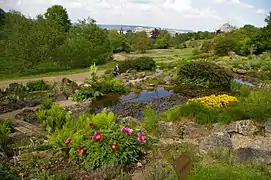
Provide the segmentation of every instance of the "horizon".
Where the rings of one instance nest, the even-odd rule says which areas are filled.
[[[35,17],[39,14],[43,14],[46,10],[49,7],[56,4],[61,5],[67,9],[70,18],[72,22],[77,22],[78,19],[85,19],[88,17],[95,19],[97,24],[120,25],[128,25],[135,24],[135,26],[152,27],[158,27],[170,29],[180,29],[196,31],[214,31],[227,22],[236,27],[241,27],[246,24],[250,24],[260,28],[266,25],[264,21],[265,17],[271,9],[271,1],[267,0],[257,0],[257,2],[250,0],[212,0],[208,1],[192,0],[114,0],[95,0],[92,2],[85,0],[76,0],[72,1],[66,0],[39,0],[34,2],[30,0],[4,0],[0,2],[0,7],[7,11],[11,9],[19,11],[26,16]]]

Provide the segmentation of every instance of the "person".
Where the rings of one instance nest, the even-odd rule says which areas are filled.
[[[119,73],[119,68],[117,63],[113,71],[113,76],[116,77]]]

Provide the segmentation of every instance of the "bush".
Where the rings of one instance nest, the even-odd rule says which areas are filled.
[[[40,91],[47,90],[49,89],[49,85],[47,84],[42,80],[40,80],[36,81],[28,82],[26,85],[27,90],[30,91]]]
[[[10,120],[1,120],[0,118],[0,145],[2,145],[3,150],[6,151],[7,151],[7,145],[9,144],[10,140],[10,134],[12,123]]]
[[[106,113],[105,108],[101,113],[94,115],[82,115],[76,120],[67,122],[64,127],[55,131],[52,135],[49,140],[52,144],[57,146],[61,150],[69,153],[70,157],[72,157],[81,160],[86,167],[91,168],[96,168],[102,165],[110,164],[114,163],[121,164],[128,164],[134,162],[138,159],[145,148],[147,147],[145,143],[149,142],[149,139],[145,140],[146,136],[142,134],[137,130],[133,130],[129,128],[125,127],[121,127],[116,123],[114,114],[112,112]],[[140,141],[137,140],[141,137]]]
[[[229,90],[231,87],[231,82],[233,78],[233,76],[224,68],[219,66],[214,63],[203,61],[192,61],[181,66],[178,71],[177,73],[179,77],[177,77],[181,80],[183,78],[187,78],[192,80],[193,81],[202,80],[208,83],[210,88],[221,88]]]
[[[57,105],[52,105],[50,109],[46,110],[40,110],[36,113],[37,119],[41,124],[42,127],[46,128],[49,133],[51,133],[58,129],[61,129],[66,122],[70,121],[70,115],[61,107]]]
[[[20,180],[20,178],[16,175],[10,171],[10,169],[6,167],[1,164],[0,165],[0,179],[3,180]]]
[[[138,71],[153,70],[155,70],[156,66],[156,64],[153,58],[147,56],[143,56],[135,59],[123,61],[119,64],[119,72],[122,73],[128,71],[126,70],[134,69]]]

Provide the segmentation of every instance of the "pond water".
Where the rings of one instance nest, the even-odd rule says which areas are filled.
[[[253,86],[255,85],[250,82],[245,80],[244,80],[240,78],[235,78],[235,81],[241,84],[247,85],[249,86]]]

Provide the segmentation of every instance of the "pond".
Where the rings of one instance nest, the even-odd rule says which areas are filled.
[[[124,117],[131,116],[138,119],[142,118],[144,110],[148,105],[152,105],[158,114],[159,113],[164,111],[175,105],[183,104],[190,98],[196,97],[213,94],[220,94],[220,91],[207,89],[193,85],[186,85],[184,86],[180,86],[167,88],[163,87],[159,87],[153,90],[143,90],[137,93],[133,92],[123,95],[109,94],[92,102],[89,108],[89,112],[95,113],[100,112],[103,108],[107,108],[108,110],[113,112],[118,115],[120,115]]]
[[[249,86],[253,86],[255,85],[250,82],[245,80],[244,80],[240,78],[235,78],[235,81],[241,84]]]

